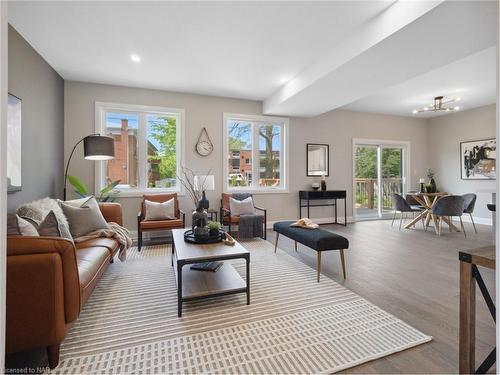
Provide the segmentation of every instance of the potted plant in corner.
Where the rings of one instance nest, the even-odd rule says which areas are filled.
[[[437,191],[437,187],[436,183],[434,179],[435,173],[433,169],[429,168],[428,170],[427,168],[427,176],[429,180],[428,184],[430,185],[429,193],[436,193]]]
[[[120,179],[109,184],[100,190],[99,194],[95,194],[95,197],[98,202],[113,202],[116,198],[120,191],[114,188],[120,183]],[[82,198],[91,196],[92,194],[89,190],[87,186],[78,178],[74,176],[68,175],[67,178],[68,182],[74,187],[76,194]]]

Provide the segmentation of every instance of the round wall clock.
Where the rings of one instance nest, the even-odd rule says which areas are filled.
[[[211,141],[207,131],[205,127],[204,126],[197,141],[196,145],[196,149],[197,153],[201,156],[208,156],[213,150],[213,144]]]

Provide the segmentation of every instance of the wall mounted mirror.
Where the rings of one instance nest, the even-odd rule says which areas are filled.
[[[307,144],[306,148],[307,164],[307,175],[312,177],[316,176],[329,175],[329,144]]]

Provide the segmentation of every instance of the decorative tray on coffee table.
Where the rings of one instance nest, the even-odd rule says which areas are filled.
[[[184,234],[184,241],[189,243],[202,244],[207,244],[220,242],[227,237],[223,230],[218,230],[217,234],[213,234],[209,233],[210,234],[206,237],[200,238],[195,236],[193,232],[193,230],[187,230]]]

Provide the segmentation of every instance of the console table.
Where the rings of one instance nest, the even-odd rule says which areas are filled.
[[[307,206],[307,217],[310,217],[310,207],[322,207],[329,206],[334,207],[334,221],[330,223],[323,223],[326,224],[339,224],[338,220],[337,209],[337,200],[344,200],[344,225],[347,226],[347,219],[346,190],[310,190],[312,191],[304,190],[300,190],[299,193],[299,217],[302,217],[302,208]]]
[[[490,312],[492,318],[495,322],[496,312],[494,302],[488,291],[479,271],[479,266],[495,270],[495,246],[489,246],[472,250],[462,251],[459,252],[460,267],[460,295],[459,350],[459,373],[470,374],[483,374],[487,372],[495,362],[496,354],[496,349],[493,349],[476,370],[475,366],[475,337],[476,283],[477,283]]]

